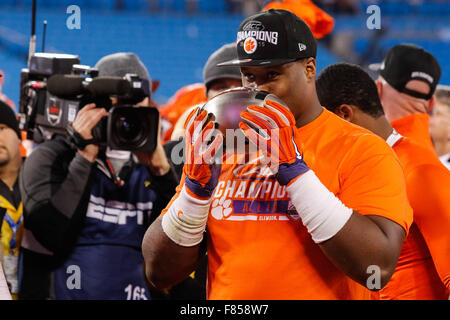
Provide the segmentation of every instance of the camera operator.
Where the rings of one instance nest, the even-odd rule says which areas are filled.
[[[151,298],[143,275],[141,247],[143,236],[148,226],[166,205],[174,193],[177,182],[158,138],[158,144],[153,154],[111,150],[92,144],[75,150],[66,139],[56,138],[40,145],[27,160],[20,177],[20,185],[24,200],[26,239],[23,252],[24,272],[22,279],[22,299],[41,299],[48,295],[49,271],[53,272],[54,299],[117,299],[138,300]],[[128,73],[133,73],[151,82],[148,72],[137,56],[131,53],[117,53],[102,58],[95,67],[99,70],[99,76],[123,76]],[[88,104],[79,111],[72,125],[73,130],[85,140],[93,139],[92,130],[100,120],[109,114],[102,106]],[[150,96],[137,105],[144,107],[150,105]],[[44,268],[41,259],[46,259]]]

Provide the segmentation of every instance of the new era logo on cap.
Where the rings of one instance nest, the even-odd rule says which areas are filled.
[[[260,12],[247,18],[241,23],[237,35],[237,44],[238,60],[228,61],[218,65],[261,66],[278,65],[309,57],[316,57],[317,47],[316,41],[310,30],[306,24],[292,12],[284,10],[270,9],[271,10]]]

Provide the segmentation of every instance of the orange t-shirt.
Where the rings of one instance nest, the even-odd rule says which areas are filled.
[[[434,152],[434,147],[432,143],[431,138],[429,131],[429,115],[425,113],[414,113],[402,118],[395,120],[391,122],[391,126],[399,133],[403,136],[411,138],[416,141],[422,144]]]
[[[207,223],[208,237],[208,299],[370,299],[370,291],[349,278],[329,261],[304,227],[289,199],[285,186],[281,186],[267,168],[259,163],[260,157],[255,156],[252,160],[246,163],[223,164],[218,185],[214,193]],[[320,116],[310,123],[298,129],[303,142],[301,146],[305,161],[328,189],[336,195],[347,206],[364,215],[379,215],[394,221],[407,231],[412,221],[412,213],[408,203],[402,169],[393,151],[383,140],[364,129],[349,123],[324,109]]]
[[[450,173],[441,163],[435,154],[429,150],[426,146],[406,137],[402,137],[393,147],[404,169],[409,200],[413,210],[414,220],[403,246],[396,269],[390,281],[380,292],[380,299],[423,300],[449,299],[450,285]]]

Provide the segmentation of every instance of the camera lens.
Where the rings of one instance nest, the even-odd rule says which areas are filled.
[[[152,152],[156,145],[158,129],[158,117],[159,115],[156,109],[151,108],[128,106],[117,106],[112,109],[108,118],[107,135],[108,146],[113,149],[122,150],[137,150],[141,151]]]
[[[128,114],[120,116],[117,120],[116,125],[116,131],[118,135],[123,142],[133,143],[142,138],[143,127],[136,114],[132,113],[128,113]]]

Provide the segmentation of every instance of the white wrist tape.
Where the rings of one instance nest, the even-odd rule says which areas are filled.
[[[8,286],[3,270],[1,262],[0,263],[0,300],[12,300],[12,299]]]
[[[208,217],[211,199],[201,200],[193,197],[188,194],[184,185],[179,196],[172,204],[162,219],[162,228],[166,235],[173,241],[179,245],[188,247],[196,245],[202,241],[207,219]]]
[[[335,235],[345,224],[352,214],[353,210],[347,207],[331,192],[324,186],[312,170],[310,170],[286,187],[292,202],[301,218],[302,222],[307,229],[315,243],[319,243],[329,239]]]

